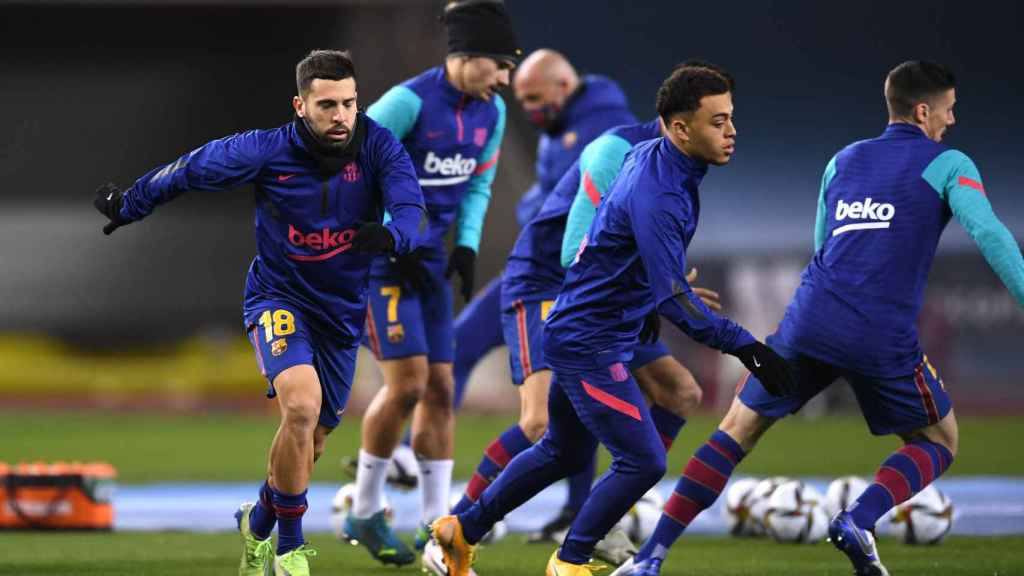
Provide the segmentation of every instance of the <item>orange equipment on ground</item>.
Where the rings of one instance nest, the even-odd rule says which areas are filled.
[[[109,530],[113,529],[113,511],[112,498],[115,485],[116,471],[110,464],[104,462],[86,463],[77,462],[33,463],[21,463],[11,466],[0,461],[0,529],[66,529]]]

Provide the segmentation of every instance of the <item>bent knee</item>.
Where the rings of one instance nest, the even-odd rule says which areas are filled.
[[[519,420],[519,425],[525,435],[532,443],[536,443],[544,435],[547,430],[548,424],[548,420],[546,412],[542,414],[526,414]]]

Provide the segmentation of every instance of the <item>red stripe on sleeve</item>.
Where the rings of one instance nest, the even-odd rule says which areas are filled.
[[[638,421],[642,421],[642,418],[637,407],[630,403],[591,385],[584,381],[581,382],[585,391],[590,397],[607,406],[617,411]]]
[[[601,196],[588,171],[585,171],[583,175],[583,185],[589,199],[595,207],[599,205],[601,200]]]
[[[498,149],[492,157],[483,164],[477,167],[474,173],[476,175],[482,174],[495,165],[499,158],[500,154],[500,149]]]
[[[984,188],[983,184],[980,182],[965,176],[960,175],[958,179],[958,184],[964,186],[970,187],[975,189],[987,195]]]

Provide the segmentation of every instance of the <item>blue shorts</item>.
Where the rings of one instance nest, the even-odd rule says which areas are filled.
[[[255,305],[245,322],[248,337],[255,350],[258,366],[268,383],[267,397],[272,398],[278,395],[273,383],[276,377],[287,368],[304,364],[313,365],[320,382],[322,396],[319,423],[329,429],[338,426],[347,403],[353,381],[358,345],[327,336],[312,329],[304,316],[296,306],[280,302],[266,301]]]
[[[368,306],[364,344],[368,346],[378,360],[389,360],[421,355],[427,355],[429,363],[452,363],[454,356],[453,302],[451,283],[440,273],[434,272],[435,289],[428,293],[411,292],[395,279],[371,278],[369,286]]]
[[[799,392],[790,396],[776,397],[768,393],[757,378],[749,374],[739,384],[737,394],[741,402],[762,416],[781,418],[797,411],[808,401],[840,377],[845,378],[852,388],[872,434],[879,435],[906,433],[935,424],[947,415],[951,408],[951,400],[938,373],[925,357],[912,374],[897,378],[880,378],[866,376],[819,361],[781,347],[770,336],[766,342],[788,361],[798,382]]]
[[[544,359],[543,350],[543,325],[554,303],[552,299],[531,301],[517,300],[502,311],[502,325],[505,341],[509,348],[510,366],[513,383],[518,386],[522,384],[533,372],[551,369]],[[630,369],[639,368],[663,356],[670,355],[667,347],[659,341],[652,344],[639,344],[634,351],[634,357],[629,365]]]

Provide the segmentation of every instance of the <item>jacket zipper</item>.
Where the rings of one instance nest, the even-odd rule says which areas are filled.
[[[321,216],[327,216],[328,210],[329,181],[329,178],[325,178],[322,183],[321,191],[322,191]]]
[[[455,115],[457,127],[457,136],[458,142],[462,142],[464,134],[464,127],[462,117],[462,112],[468,98],[466,95],[462,95],[456,107]]]

